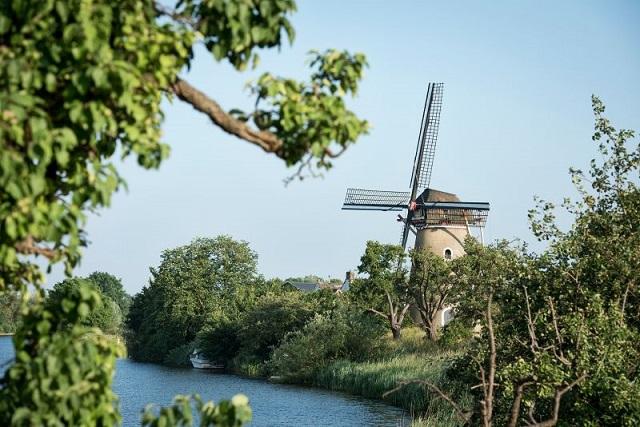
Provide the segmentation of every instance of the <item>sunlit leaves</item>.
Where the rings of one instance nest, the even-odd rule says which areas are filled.
[[[348,93],[355,94],[367,63],[364,55],[330,50],[324,53],[312,52],[310,63],[313,71],[309,82],[302,82],[265,73],[251,86],[252,92],[257,96],[256,109],[251,114],[242,113],[243,117],[250,118],[259,129],[270,131],[283,140],[282,155],[288,165],[298,164],[306,155],[308,161],[315,160],[318,168],[329,168],[333,156],[346,148],[369,130],[368,122],[357,117],[346,105],[344,95]]]
[[[287,16],[297,9],[294,0],[184,0],[178,2],[174,17],[179,21],[187,24],[201,36],[206,47],[218,61],[226,59],[238,70],[244,70],[249,63],[253,62],[254,66],[258,64],[258,55],[255,50],[259,48],[267,48],[276,47],[282,44],[284,34],[292,43],[295,32]]]
[[[84,221],[83,210],[108,205],[112,194],[122,182],[118,173],[107,161],[119,148],[123,154],[134,153],[143,167],[156,167],[168,151],[160,142],[160,133],[162,92],[189,58],[193,37],[191,33],[156,24],[154,10],[141,2],[49,1],[34,4],[19,1],[3,3],[0,10],[3,31],[0,52],[0,120],[0,187],[11,190],[0,194],[0,286],[38,281],[37,270],[27,261],[16,256],[15,247],[27,239],[35,245],[51,244],[56,254],[51,260],[64,260],[69,268],[79,260],[79,249],[83,244],[82,228]]]

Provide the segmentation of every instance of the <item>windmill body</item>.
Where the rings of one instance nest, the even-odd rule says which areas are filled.
[[[416,236],[415,248],[430,251],[447,259],[451,259],[464,254],[463,242],[473,228],[479,229],[482,237],[482,230],[486,223],[490,204],[486,202],[463,202],[454,194],[429,188],[434,159],[442,105],[443,83],[430,83],[428,87],[410,183],[409,191],[388,191],[348,188],[342,210],[405,211],[406,216],[398,215],[398,221],[403,223],[401,245],[406,249],[409,233],[413,232]]]

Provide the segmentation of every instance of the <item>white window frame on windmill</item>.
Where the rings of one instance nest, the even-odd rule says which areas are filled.
[[[446,246],[443,250],[443,259],[445,259],[447,261],[451,261],[453,258],[453,251],[451,248],[447,247]],[[447,258],[447,251],[449,251],[451,257]]]

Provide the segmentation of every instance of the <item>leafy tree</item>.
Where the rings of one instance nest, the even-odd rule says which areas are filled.
[[[315,312],[314,307],[301,293],[286,293],[281,295],[269,295],[260,300],[253,309],[243,315],[238,333],[238,338],[240,346],[239,353],[241,357],[250,358],[262,362],[267,360],[271,352],[281,341],[287,333],[300,329],[311,319]]]
[[[419,314],[422,325],[425,329],[427,338],[435,341],[438,337],[440,327],[438,317],[448,304],[450,295],[455,291],[455,282],[450,262],[445,260],[429,251],[415,250],[411,252],[412,266],[412,271],[407,284],[407,292],[413,296],[413,304]]]
[[[195,239],[188,245],[164,251],[158,268],[152,268],[150,284],[134,297],[128,321],[131,337],[128,341],[129,350],[132,357],[139,360],[161,362],[170,350],[193,341],[211,316],[216,313],[232,315],[247,301],[252,299],[254,285],[262,280],[257,276],[256,265],[257,255],[251,250],[246,242],[236,241],[227,236],[219,236],[214,239],[208,238]]]
[[[109,298],[117,304],[122,314],[123,318],[127,317],[132,298],[125,291],[121,280],[110,274],[105,272],[92,272],[86,279],[96,284],[104,296]]]
[[[483,328],[464,359],[455,369],[455,378],[466,377],[468,384],[475,386],[479,379],[477,411],[471,422],[485,425],[502,424],[514,427],[521,424],[546,425],[637,425],[640,421],[640,390],[638,379],[640,355],[636,284],[640,255],[638,248],[638,229],[640,222],[640,193],[637,178],[640,167],[640,144],[632,146],[633,131],[615,130],[604,116],[604,106],[595,96],[593,101],[596,123],[593,140],[597,142],[602,161],[592,160],[588,174],[572,168],[571,173],[580,195],[579,201],[565,200],[563,204],[575,218],[569,230],[563,232],[556,224],[552,203],[539,202],[539,209],[531,213],[533,231],[539,238],[550,242],[548,249],[540,255],[527,253],[526,248],[510,248],[504,241],[486,249],[469,241],[455,278],[465,284],[459,306],[460,315],[473,319]]]
[[[402,325],[410,305],[410,299],[405,287],[406,273],[402,265],[405,257],[403,248],[397,245],[388,245],[368,240],[365,253],[361,258],[361,263],[358,268],[359,272],[368,275],[363,279],[355,280],[351,285],[349,294],[352,301],[388,321],[394,339],[400,339]]]
[[[97,294],[100,298],[90,314],[84,318],[81,324],[86,326],[99,328],[104,332],[108,334],[115,334],[119,332],[122,324],[122,315],[118,306],[112,299],[102,294],[99,288],[92,282],[85,279],[67,279],[54,285],[53,289],[48,292],[45,303],[51,311],[64,304],[64,300],[69,298],[68,296],[73,293],[75,288],[80,287],[89,289]]]
[[[0,8],[0,110],[0,186],[6,190],[0,196],[0,258],[3,262],[0,272],[0,286],[42,281],[36,264],[27,255],[43,256],[51,262],[65,261],[68,272],[79,260],[81,247],[85,244],[83,211],[109,205],[111,195],[123,182],[110,160],[117,148],[125,157],[134,153],[141,167],[156,168],[170,151],[161,141],[162,99],[179,98],[210,118],[215,126],[282,159],[287,166],[329,168],[333,159],[366,132],[369,125],[345,107],[345,94],[356,94],[366,61],[364,55],[332,50],[310,53],[311,78],[302,82],[265,73],[250,87],[256,98],[254,111],[225,110],[214,100],[177,75],[191,66],[197,44],[203,44],[217,61],[229,61],[238,71],[258,62],[257,49],[280,47],[286,38],[291,42],[295,34],[288,17],[296,8],[293,0],[243,1],[238,0],[159,2],[52,0],[36,3],[23,0],[3,3]]]
[[[226,111],[214,100],[177,75],[191,66],[197,44],[203,44],[217,61],[227,61],[239,71],[258,62],[257,49],[281,47],[286,37],[292,42],[294,32],[288,17],[295,9],[294,0],[188,0],[172,3],[148,1],[141,2],[94,0],[17,0],[0,3],[0,114],[0,194],[0,291],[10,286],[24,293],[29,285],[41,286],[43,279],[36,257],[44,257],[49,265],[63,261],[69,276],[87,242],[84,230],[86,211],[109,205],[112,194],[124,183],[110,159],[117,150],[124,158],[133,154],[143,168],[156,168],[169,153],[168,145],[161,143],[162,100],[178,98],[207,116],[215,126],[282,159],[287,166],[299,165],[298,176],[304,167],[329,169],[332,161],[369,129],[367,124],[347,108],[344,95],[355,95],[366,64],[364,55],[332,50],[311,53],[311,76],[303,83],[265,73],[250,87],[256,99],[254,112]],[[76,399],[76,411],[86,406],[87,416],[100,411],[95,401]],[[85,352],[78,364],[103,362],[92,352]],[[31,314],[44,316],[54,307],[33,306]],[[95,391],[109,397],[108,383],[96,383]],[[40,371],[36,382],[55,378],[56,374]]]
[[[239,331],[241,324],[239,316],[233,319],[223,316],[214,316],[208,323],[198,334],[197,339],[197,347],[211,360],[229,365],[232,360],[237,356],[240,348]]]

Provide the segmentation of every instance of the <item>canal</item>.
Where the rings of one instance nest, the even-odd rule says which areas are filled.
[[[139,426],[142,409],[149,403],[165,405],[171,402],[172,397],[177,394],[199,393],[205,400],[228,398],[238,393],[244,393],[249,397],[254,416],[252,426],[410,426],[410,418],[401,410],[383,403],[366,399],[319,389],[269,383],[265,381],[243,378],[238,376],[197,370],[172,368],[150,364],[137,363],[127,359],[119,359],[113,388],[120,398],[120,408],[123,419],[123,426]],[[0,341],[0,366],[5,370],[7,361],[13,357],[11,337],[1,336]]]

